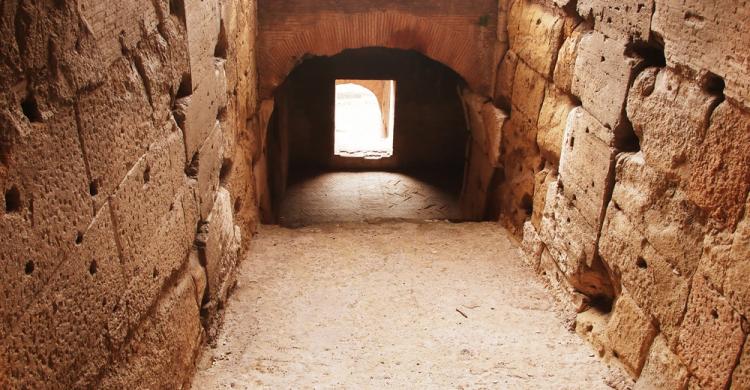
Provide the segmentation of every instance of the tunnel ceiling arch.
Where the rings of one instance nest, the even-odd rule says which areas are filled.
[[[261,23],[258,45],[258,67],[260,79],[260,92],[263,97],[269,97],[299,62],[309,56],[332,56],[347,49],[371,47],[380,47],[416,51],[451,68],[462,77],[473,90],[486,95],[491,95],[493,55],[497,32],[497,2],[489,0],[458,0],[388,2],[381,0],[340,2],[299,0],[283,1],[265,0],[259,2],[259,19]]]

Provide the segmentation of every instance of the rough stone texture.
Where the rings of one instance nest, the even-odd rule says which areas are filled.
[[[655,323],[671,345],[675,343],[689,293],[689,281],[677,271],[663,255],[657,251],[629,220],[626,215],[611,203],[604,222],[599,245],[599,250],[604,261],[617,277],[622,285],[631,295],[634,300],[646,315],[653,317]]]
[[[622,293],[618,298],[611,317],[607,325],[606,336],[614,356],[619,359],[633,376],[638,377],[642,369],[657,331],[648,317],[646,317],[637,305],[626,293]]]
[[[677,352],[686,362],[691,372],[699,381],[701,385],[707,388],[724,388],[729,382],[745,339],[741,324],[741,319],[738,313],[732,309],[724,298],[711,288],[703,276],[697,275],[694,279],[685,317],[680,333]]]
[[[735,369],[732,376],[731,386],[730,389],[741,389],[750,387],[750,345],[748,345],[748,341],[746,341],[743,350],[742,355],[737,367]]]
[[[607,37],[596,31],[584,33],[579,43],[574,76],[572,83],[572,93],[580,98],[584,108],[600,121],[605,126],[615,132],[616,139],[620,140],[627,137],[627,132],[624,113],[626,99],[630,85],[635,76],[636,67],[643,61],[638,58],[633,58],[626,55],[625,44]]]
[[[750,4],[744,2],[720,1],[716,3],[708,3],[698,0],[657,0],[651,28],[664,39],[667,62],[670,66],[684,65],[699,73],[711,72],[724,78],[727,86],[725,93],[729,97],[739,102],[747,108],[750,103],[750,80],[747,76],[747,70],[750,65],[750,54],[746,49],[746,44],[750,38],[750,27],[746,22],[750,15]]]
[[[603,0],[582,0],[577,2],[577,11],[585,18],[591,16],[594,21],[594,28],[598,31],[609,37],[623,41],[650,41],[651,20],[654,10],[654,0],[627,0],[612,4]]]
[[[513,83],[512,104],[514,108],[522,113],[534,123],[537,121],[544,100],[545,88],[547,83],[544,77],[530,67],[523,61],[519,61],[517,65]]]
[[[584,24],[581,24],[564,40],[557,55],[557,59],[553,75],[553,79],[556,86],[567,93],[572,94],[572,85],[575,73],[575,66],[577,58],[579,44],[584,32],[590,28]]]
[[[688,375],[687,369],[677,356],[671,351],[663,337],[659,336],[654,339],[642,371],[635,387],[636,390],[649,390],[654,389],[677,390],[685,389],[687,387]]]
[[[556,55],[560,48],[562,41],[563,26],[564,22],[563,17],[552,9],[530,0],[515,0],[509,10],[507,30],[511,49],[533,69],[544,77],[549,78],[553,71],[556,59]]]
[[[224,152],[224,144],[223,129],[220,123],[216,122],[213,130],[203,144],[198,153],[194,158],[191,164],[197,163],[197,193],[199,194],[200,208],[200,214],[202,219],[207,219],[215,203],[216,196],[220,183],[220,171],[222,167]]]
[[[494,101],[497,106],[509,108],[512,100],[513,84],[518,61],[518,57],[512,50],[508,50],[505,54],[498,68],[496,79]]]
[[[577,105],[572,98],[557,89],[553,84],[548,85],[544,100],[539,116],[538,122],[537,143],[544,159],[555,165],[559,164],[563,143],[563,138],[569,119],[569,115]]]

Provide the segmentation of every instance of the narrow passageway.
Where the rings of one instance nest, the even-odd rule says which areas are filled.
[[[284,199],[281,204],[279,222],[285,226],[297,226],[328,222],[347,221],[365,221],[395,219],[418,220],[458,220],[461,216],[458,199],[461,184],[460,174],[443,171],[432,172],[415,172],[407,173],[385,172],[321,172],[317,171],[301,173],[292,179]]]
[[[357,223],[323,224],[295,230],[272,226],[262,227],[249,257],[242,262],[238,275],[238,287],[226,307],[226,321],[215,347],[205,350],[192,388],[199,389],[236,388],[468,388],[589,389],[608,388],[603,381],[607,369],[582,340],[565,329],[546,290],[531,271],[522,264],[517,247],[504,230],[491,223],[400,223],[375,224]]]

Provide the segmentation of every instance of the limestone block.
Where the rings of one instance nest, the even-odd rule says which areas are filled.
[[[716,108],[711,117],[711,122],[702,143],[689,153],[690,179],[685,182],[686,191],[689,198],[708,213],[714,225],[720,227],[733,227],[742,216],[743,204],[750,189],[750,121],[750,113],[728,102],[724,102]]]
[[[512,102],[513,109],[520,111],[534,123],[537,121],[544,98],[545,90],[547,83],[544,77],[525,64],[523,61],[519,61],[517,65],[513,83]]]
[[[741,103],[747,108],[750,103],[750,80],[747,76],[747,70],[750,66],[750,54],[747,50],[747,44],[750,40],[750,26],[746,22],[750,17],[750,4],[743,2],[722,1],[714,3],[697,0],[676,1],[672,0],[657,0],[652,23],[652,30],[658,33],[664,39],[667,64],[673,67],[684,65],[700,72],[711,72],[724,78],[726,84],[725,95]]]
[[[688,199],[685,193],[678,188],[679,183],[671,176],[651,168],[645,161],[641,152],[636,154],[620,154],[616,168],[617,183],[614,188],[612,198],[615,207],[624,213],[634,226],[680,275],[690,278],[698,267],[705,234],[705,217],[696,204]]]
[[[572,87],[575,71],[575,66],[578,53],[578,49],[581,38],[589,26],[580,25],[564,40],[557,55],[557,60],[553,74],[553,79],[556,86],[566,93],[572,94]]]
[[[614,170],[616,151],[611,145],[612,133],[602,125],[582,108],[576,108],[569,115],[563,141],[559,171],[560,181],[566,198],[570,200],[580,212],[586,223],[597,230],[601,224],[614,181]]]
[[[523,223],[533,214],[535,177],[538,171],[542,169],[543,164],[534,140],[536,136],[535,126],[520,113],[516,112],[506,124],[503,130],[503,153],[504,180],[499,188],[500,200],[500,208],[502,212],[502,222],[511,227],[520,235]]]
[[[542,5],[529,0],[516,0],[510,8],[508,19],[508,33],[511,49],[526,63],[545,78],[551,77],[554,63],[562,41],[562,32],[564,21],[562,14]]]
[[[482,116],[484,125],[486,142],[486,150],[490,161],[494,166],[498,166],[500,164],[502,136],[502,130],[506,121],[508,120],[508,116],[506,112],[496,107],[491,102],[487,102],[482,107]]]
[[[103,85],[91,91],[82,93],[77,104],[77,111],[80,119],[81,135],[92,178],[91,188],[98,207],[116,190],[120,182],[146,151],[151,144],[168,133],[169,129],[163,126],[156,126],[152,118],[152,108],[140,77],[134,65],[123,58],[112,64]]]
[[[537,141],[541,153],[544,158],[555,166],[559,165],[564,134],[570,112],[577,106],[573,99],[558,89],[554,85],[548,84],[547,89],[540,113],[537,126],[538,130],[537,135]]]
[[[227,97],[226,76],[223,61],[212,62],[210,69],[194,88],[193,93],[182,101],[182,105],[186,107],[184,114],[185,119],[184,124],[186,155],[188,161],[190,161],[208,136],[214,129],[217,118],[221,109],[227,106]]]
[[[688,373],[686,368],[679,359],[670,349],[665,339],[661,336],[657,336],[654,340],[642,371],[634,389],[637,390],[651,390],[655,389],[674,390],[681,390],[686,388],[688,379]]]
[[[628,97],[627,114],[640,141],[641,150],[648,165],[666,172],[674,172],[687,181],[694,174],[687,163],[691,149],[700,144],[705,134],[711,114],[719,102],[717,97],[710,94],[694,82],[685,79],[669,68],[648,68],[637,77]]]
[[[607,325],[606,335],[613,353],[634,377],[639,376],[648,355],[650,346],[657,334],[657,330],[651,322],[650,318],[645,315],[637,305],[624,291],[617,299],[612,316]]]
[[[731,386],[730,389],[735,390],[750,388],[750,341],[746,341],[743,350],[739,363],[735,369],[732,376]]]
[[[606,272],[601,266],[596,253],[596,247],[599,230],[588,224],[580,211],[562,194],[558,184],[553,182],[549,185],[543,218],[541,223],[540,236],[562,272],[574,288],[584,294],[591,297],[600,295],[609,296],[613,294],[611,285]]]
[[[693,281],[692,288],[680,334],[676,353],[685,361],[691,372],[704,388],[725,388],[730,379],[745,339],[745,335],[742,330],[740,315],[732,309],[724,297],[710,288],[704,277],[697,274]]]
[[[607,324],[609,317],[594,308],[580,313],[576,316],[575,329],[576,333],[590,344],[597,353],[600,358],[609,358],[609,342],[607,338]]]
[[[20,319],[13,323],[13,331],[6,333],[0,353],[0,366],[8,367],[12,388],[43,388],[52,383],[67,387],[86,387],[106,365],[111,352],[108,346],[107,324],[110,316],[126,283],[123,273],[111,220],[109,207],[105,205],[83,233],[80,243],[70,252],[65,254],[59,268],[47,283],[39,298],[27,301],[28,306]]]
[[[82,0],[78,6],[87,29],[92,32],[95,37],[98,48],[107,64],[111,63],[122,55],[122,46],[132,50],[141,39],[143,31],[147,34],[155,31],[159,21],[153,4],[145,2],[126,2],[114,7],[109,3],[93,0]]]
[[[195,367],[196,352],[201,346],[203,331],[200,321],[200,307],[197,303],[195,284],[189,272],[182,274],[174,284],[163,295],[156,306],[154,315],[147,318],[145,322],[135,331],[131,340],[120,352],[117,359],[106,370],[100,382],[101,388],[185,388],[191,380]]]
[[[488,143],[482,111],[483,107],[486,102],[486,98],[468,90],[464,90],[462,94],[468,119],[468,123],[473,141],[487,154],[487,149]]]
[[[605,0],[582,0],[577,3],[577,10],[580,15],[585,18],[592,15],[594,22],[594,28],[606,36],[626,42],[635,41],[650,41],[651,18],[654,11],[654,0],[626,0],[614,4]]]
[[[636,70],[643,60],[627,56],[624,43],[607,37],[595,30],[582,35],[579,46],[572,86],[573,95],[580,97],[584,108],[595,117],[606,127],[614,131],[617,141],[627,137],[624,113],[626,99],[630,85],[635,77]]]
[[[510,107],[513,88],[513,82],[515,75],[518,58],[516,54],[511,50],[507,50],[498,68],[496,79],[495,91],[494,95],[495,97],[494,101],[497,106]]]
[[[203,220],[207,219],[214,205],[214,201],[220,184],[220,172],[223,160],[223,129],[221,124],[217,120],[214,129],[201,147],[192,164],[198,163],[197,172],[197,192],[200,205],[200,215]]]
[[[555,294],[559,294],[563,298],[572,295],[575,289],[570,283],[563,271],[558,266],[558,264],[548,250],[544,249],[541,255],[538,271],[544,279],[550,290]]]
[[[675,343],[689,292],[689,279],[676,270],[664,256],[655,249],[630,221],[612,202],[607,211],[599,243],[599,251],[604,261],[645,314],[653,317],[654,321],[671,345]]]
[[[50,107],[49,111],[44,113],[43,122],[31,122],[23,116],[16,100],[12,93],[5,91],[4,105],[0,111],[0,213],[0,298],[0,333],[23,313],[23,308],[36,298],[49,279],[64,262],[65,255],[74,249],[78,234],[87,228],[93,215],[84,160],[78,140],[74,109],[69,106]]]
[[[253,161],[257,161],[260,160],[260,156],[266,152],[268,133],[268,128],[271,116],[273,113],[275,105],[275,101],[272,99],[266,99],[261,102],[258,114],[259,120],[259,125],[256,129],[258,133],[255,138],[258,142],[257,147],[253,156]]]
[[[221,23],[221,7],[218,0],[185,0],[184,4],[186,16],[187,36],[188,49],[190,61],[190,67],[195,91],[196,83],[201,83],[201,80],[208,79],[213,72],[214,64],[214,55],[220,33]]]
[[[535,229],[541,229],[541,224],[546,203],[549,186],[554,183],[556,186],[558,178],[557,173],[548,168],[545,168],[537,173],[535,177],[533,208],[532,216],[530,222]]]
[[[206,269],[207,279],[207,292],[210,302],[224,302],[230,285],[233,281],[232,275],[238,259],[239,239],[235,233],[235,227],[233,219],[231,199],[228,191],[222,188],[218,192],[215,203],[209,217],[199,233],[199,253]]]
[[[529,266],[536,270],[539,270],[542,253],[544,249],[544,245],[542,242],[537,230],[531,222],[530,220],[524,223],[522,247],[525,255],[524,259]]]

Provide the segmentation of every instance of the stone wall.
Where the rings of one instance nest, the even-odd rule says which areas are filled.
[[[253,116],[257,110],[254,50],[255,2],[234,0],[178,0],[105,2],[82,0],[3,2],[0,12],[0,101],[0,186],[4,203],[0,213],[0,388],[48,388],[52,383],[60,387],[177,388],[190,382],[199,345],[216,329],[240,251],[241,238],[252,236],[257,218],[253,175],[255,139]]]
[[[602,357],[625,368],[637,381],[636,388],[704,389],[747,388],[750,363],[747,343],[750,290],[743,278],[750,270],[750,196],[750,99],[748,95],[750,60],[746,44],[750,39],[750,5],[740,2],[674,1],[670,0],[611,2],[599,0],[500,0],[498,40],[508,46],[498,67],[492,102],[510,113],[500,132],[500,155],[487,193],[489,210],[495,209],[502,223],[522,237],[529,261],[577,312],[576,330],[595,345]],[[474,108],[487,106],[490,97],[468,97]]]

